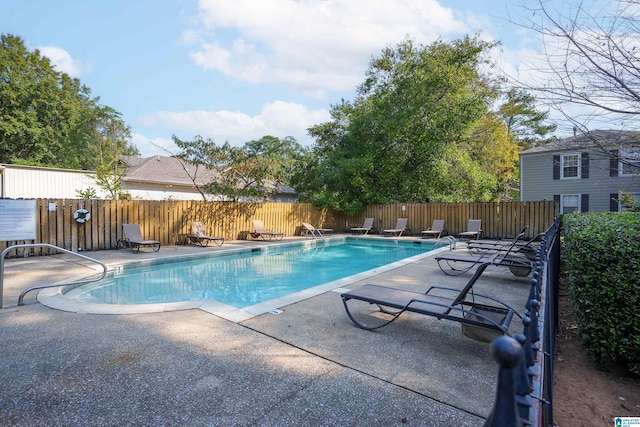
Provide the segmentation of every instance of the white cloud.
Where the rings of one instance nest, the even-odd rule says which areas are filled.
[[[370,0],[365,3],[351,0],[268,0],[257,2],[253,0],[199,0],[199,27],[186,30],[182,39],[196,45],[191,54],[193,61],[203,68],[217,71],[237,79],[253,83],[286,83],[295,86],[302,92],[316,96],[323,96],[328,91],[351,90],[361,81],[371,56],[376,55],[386,46],[397,43],[408,36],[422,43],[429,43],[446,34],[462,34],[468,31],[467,27],[455,17],[452,10],[441,6],[436,0]]]
[[[57,71],[65,73],[72,77],[77,78],[89,71],[89,67],[83,65],[80,61],[73,59],[67,51],[59,47],[53,46],[43,46],[38,48],[40,54],[48,58]]]
[[[309,127],[330,120],[329,112],[323,109],[317,110],[311,110],[306,106],[292,102],[277,101],[264,105],[260,113],[254,116],[243,113],[224,110],[214,111],[187,111],[181,112],[159,111],[147,115],[137,120],[140,125],[168,129],[182,139],[190,139],[197,135],[214,140],[218,145],[227,141],[233,145],[239,146],[252,139],[258,139],[266,135],[271,135],[281,138],[292,135],[300,144],[307,145],[313,143],[306,130]]]

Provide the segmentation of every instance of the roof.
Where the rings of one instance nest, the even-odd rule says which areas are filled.
[[[199,166],[184,162],[177,158],[157,155],[146,158],[142,158],[130,156],[122,156],[122,160],[129,167],[124,180],[129,181],[138,181],[164,183],[189,185],[193,185],[192,175],[195,179],[195,184],[202,185],[213,181],[217,178],[217,173],[203,166]]]
[[[640,132],[636,131],[610,130],[595,130],[586,133],[582,133],[571,137],[551,142],[522,151],[520,155],[534,154],[548,152],[576,150],[592,147],[596,145],[614,148],[616,147],[640,144]]]
[[[208,169],[204,166],[197,166],[174,157],[156,155],[151,157],[145,158],[130,156],[122,156],[121,158],[128,168],[126,175],[124,180],[128,181],[149,182],[179,185],[194,185],[190,175],[195,175],[195,181],[197,185],[203,185],[215,181],[218,175],[215,171]],[[276,192],[282,194],[297,194],[294,189],[284,184],[274,185],[267,185]]]
[[[270,188],[274,189],[275,192],[279,194],[288,194],[297,195],[296,190],[289,186],[284,184],[279,184],[277,185],[269,185]]]
[[[94,174],[97,172],[94,170],[86,170],[74,169],[60,168],[44,166],[36,166],[16,164],[0,163],[0,169],[4,169],[6,168],[13,169],[36,170],[50,171],[61,172],[80,173],[87,174]]]

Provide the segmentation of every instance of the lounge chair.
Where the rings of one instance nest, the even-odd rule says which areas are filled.
[[[513,243],[513,239],[501,239],[497,240],[483,239],[472,239],[467,242],[467,247],[470,253],[474,254],[483,253],[487,251],[493,251],[498,250],[505,249]],[[522,228],[518,234],[518,236],[524,236],[528,228],[528,224]],[[516,243],[516,246],[522,245],[519,239]]]
[[[531,261],[535,261],[538,250],[539,243],[536,242],[542,237],[542,235],[538,235],[527,241],[523,240],[519,242],[512,248],[511,253],[524,256]],[[509,242],[505,241],[503,242],[497,242],[492,245],[491,244],[473,243],[468,244],[468,249],[471,254],[481,254],[488,251],[505,250]]]
[[[432,225],[429,229],[421,231],[421,238],[425,239],[428,238],[434,238],[439,239],[444,232],[444,226],[445,220],[434,220]]]
[[[224,237],[214,236],[209,236],[206,231],[204,223],[200,222],[191,222],[191,234],[187,236],[192,243],[198,244],[204,247],[208,246],[209,242],[212,241],[218,246],[221,246],[224,242]]]
[[[396,228],[383,230],[383,233],[400,237],[402,234],[407,228],[407,223],[408,219],[406,218],[398,218],[395,227]]]
[[[512,239],[494,240],[470,240],[466,246],[471,254],[481,254],[488,251],[493,251],[505,249],[512,243]],[[512,250],[512,253],[521,254],[534,261],[537,250],[536,242],[540,240],[544,233],[541,233],[528,240],[523,240],[524,237],[522,239],[517,241]],[[524,236],[528,226],[524,226],[519,235]]]
[[[481,225],[481,220],[469,219],[466,231],[459,233],[459,238],[462,239],[466,238],[473,239],[479,239],[482,232]]]
[[[341,294],[343,304],[349,318],[357,327],[368,330],[375,330],[394,322],[403,312],[412,312],[449,320],[461,323],[463,333],[470,338],[485,342],[489,342],[498,336],[509,333],[508,329],[513,316],[521,317],[513,308],[492,297],[479,294],[473,292],[473,286],[489,264],[481,264],[462,290],[436,286],[430,287],[426,293],[412,292],[378,285],[368,284],[356,289]],[[361,301],[377,305],[380,312],[390,315],[391,319],[377,319],[368,325],[356,319],[348,304],[352,300]]]
[[[514,241],[510,238],[506,239],[500,239],[496,240],[486,239],[472,239],[468,241],[468,245],[473,245],[482,246],[484,245],[488,247],[493,246],[509,246]],[[528,225],[525,225],[518,234],[524,236],[528,228]]]
[[[139,224],[122,224],[123,230],[124,238],[118,240],[116,244],[116,250],[122,245],[125,247],[129,247],[133,253],[138,253],[141,246],[150,246],[155,252],[159,251],[161,245],[160,241],[143,239]]]
[[[373,226],[374,220],[374,218],[365,218],[365,219],[362,226],[360,227],[354,227],[349,230],[353,233],[367,234],[370,230],[371,231]]]
[[[316,228],[312,225],[311,224],[306,222],[302,222],[302,224],[304,228],[305,234],[305,238],[307,238],[310,234],[315,238],[324,238],[323,234],[332,232],[333,230],[334,229],[320,228]]]
[[[267,231],[264,226],[262,220],[253,220],[254,232],[250,233],[251,237],[255,239],[260,238],[263,240],[272,240],[270,239],[283,240],[283,233],[279,232]]]
[[[520,277],[524,277],[531,273],[533,266],[532,261],[523,256],[517,254],[514,249],[517,243],[525,233],[521,233],[511,241],[510,245],[492,250],[488,250],[479,255],[472,255],[461,253],[450,253],[437,255],[435,259],[439,267],[445,274],[452,275],[460,275],[470,270],[476,265],[486,263],[492,265],[508,267],[513,274]]]

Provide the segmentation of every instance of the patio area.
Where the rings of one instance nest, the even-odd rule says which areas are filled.
[[[372,332],[356,328],[346,315],[339,292],[332,291],[280,308],[281,314],[264,314],[236,323],[197,309],[147,314],[111,315],[82,314],[51,309],[37,302],[34,291],[26,297],[26,305],[17,307],[18,294],[28,286],[73,278],[87,270],[68,255],[6,259],[4,282],[4,308],[0,309],[0,338],[2,345],[0,400],[0,422],[4,425],[112,425],[337,426],[378,426],[429,425],[482,426],[494,403],[498,366],[489,353],[489,345],[465,338],[458,323],[407,313],[383,329]],[[460,289],[472,275],[446,276],[431,257],[347,286],[350,290],[368,282],[424,293],[432,284]],[[505,268],[490,266],[476,284],[475,291],[496,297],[521,311],[529,293],[530,277],[516,277]],[[125,250],[82,252],[109,265],[148,258],[171,257],[281,242],[229,241],[221,247],[163,246],[158,253],[146,251],[135,254]],[[516,318],[512,323],[513,334],[522,331],[521,323]],[[284,238],[285,243],[305,238]]]

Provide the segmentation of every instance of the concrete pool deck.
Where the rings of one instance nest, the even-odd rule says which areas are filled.
[[[374,332],[357,329],[346,316],[339,292],[325,292],[280,308],[281,314],[265,313],[236,323],[198,309],[144,314],[88,314],[56,310],[37,303],[34,291],[26,297],[24,306],[17,307],[18,294],[28,286],[77,277],[85,269],[68,255],[6,259],[3,307],[0,311],[1,360],[0,425],[80,425],[103,426],[121,425],[324,426],[482,426],[493,405],[498,366],[489,354],[489,344],[476,342],[462,335],[459,324],[407,312],[391,325]],[[431,285],[461,288],[472,274],[452,277],[441,272],[432,258],[426,258],[346,286],[349,290],[366,283],[374,283],[423,292]],[[489,267],[475,286],[478,292],[496,296],[521,311],[529,291],[530,278],[515,277],[505,268]],[[275,242],[231,241],[221,247],[165,246],[158,252],[100,251],[83,253],[111,265],[134,260],[164,258]],[[515,333],[523,329],[517,320],[511,323]]]

